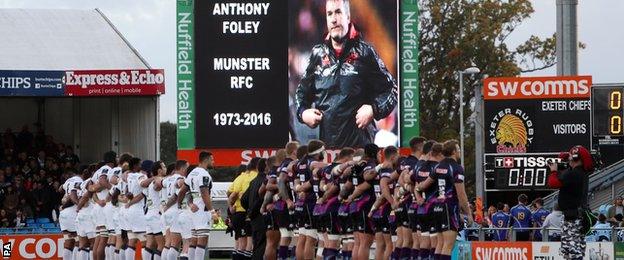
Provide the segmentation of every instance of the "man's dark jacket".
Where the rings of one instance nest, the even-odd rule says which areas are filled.
[[[350,25],[346,43],[339,57],[332,46],[329,36],[325,39],[324,43],[314,46],[304,75],[296,91],[297,111],[298,120],[303,123],[302,118],[303,111],[310,108],[315,108],[323,112],[323,118],[320,124],[320,138],[330,147],[360,147],[373,142],[376,129],[374,122],[370,124],[364,129],[358,129],[355,117],[360,106],[367,104],[373,108],[374,118],[378,120],[385,118],[393,111],[397,103],[397,87],[391,75],[385,65],[371,45],[363,41],[360,35],[353,25]]]

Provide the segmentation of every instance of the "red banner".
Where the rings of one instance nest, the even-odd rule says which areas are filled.
[[[165,93],[165,83],[164,70],[160,69],[155,69],[151,70],[90,70],[66,71],[65,80],[65,96],[135,96],[158,95]]]
[[[496,78],[488,78],[484,80],[484,87],[483,91],[485,100],[504,99],[546,99],[569,98],[590,98],[590,89],[592,85],[592,76],[567,76],[565,77],[518,77]]]
[[[4,235],[0,236],[0,249],[2,249],[3,259],[15,260],[28,259],[62,259],[64,244],[63,234],[26,234],[24,235]],[[141,246],[139,241],[136,247],[136,253],[135,260],[141,260]]]
[[[472,259],[478,259],[476,260],[487,259],[533,259],[532,254],[532,242],[472,242]]]
[[[228,166],[232,167],[241,165],[242,164],[248,164],[251,159],[255,157],[267,158],[276,154],[278,148],[260,148],[256,149],[206,149],[184,150],[177,150],[177,159],[181,160],[185,160],[194,165],[198,165],[198,156],[201,151],[208,151],[212,153],[215,161],[215,166]],[[332,162],[339,154],[340,150],[328,149],[325,161]],[[400,151],[401,155],[409,155],[410,152],[409,148],[401,148]]]

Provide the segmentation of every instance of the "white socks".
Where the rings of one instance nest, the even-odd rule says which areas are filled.
[[[195,249],[195,260],[203,260],[205,257],[205,248],[200,246],[197,246]]]
[[[177,260],[178,256],[179,256],[179,252],[175,249],[174,248],[170,248],[168,251],[166,259],[169,260]]]
[[[128,259],[134,260],[135,258],[135,252],[134,248],[128,247],[127,247],[125,251],[125,258]]]

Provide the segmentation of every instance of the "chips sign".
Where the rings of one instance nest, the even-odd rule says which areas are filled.
[[[591,136],[590,111],[591,105],[590,99],[592,82],[591,76],[574,76],[572,77],[535,77],[489,78],[485,79],[483,88],[484,98],[484,129],[486,161],[486,169],[496,169],[495,158],[534,158],[536,153],[557,153],[568,150],[575,145],[590,146]],[[543,173],[546,167],[539,167],[539,176],[530,176],[538,173],[538,168],[519,165],[511,170],[503,167],[489,172],[491,181],[486,181],[486,190],[514,189],[545,189],[544,177]],[[506,176],[490,176],[494,174],[502,174]],[[513,182],[502,182],[511,178]]]

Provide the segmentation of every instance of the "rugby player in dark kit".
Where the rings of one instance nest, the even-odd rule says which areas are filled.
[[[458,233],[463,227],[462,219],[460,216],[460,210],[466,216],[469,225],[473,223],[472,214],[468,202],[464,184],[464,172],[462,167],[457,161],[459,157],[459,146],[457,140],[444,141],[442,153],[445,157],[434,169],[426,180],[417,185],[415,189],[418,199],[422,201],[422,197],[417,194],[433,185],[436,186],[437,196],[432,208],[432,217],[434,218],[431,231],[438,233],[437,238],[437,243],[434,258],[442,260],[451,259],[451,253]]]
[[[353,255],[355,259],[368,259],[373,239],[373,231],[372,222],[368,215],[375,199],[375,193],[372,183],[377,176],[377,167],[379,160],[379,147],[374,144],[367,144],[364,148],[365,152],[363,160],[356,165],[352,167],[351,172],[352,174],[351,179],[352,183],[355,188],[352,194],[347,198],[345,202],[350,203],[350,210],[353,220],[355,241],[353,251]]]
[[[421,197],[422,199],[417,199],[412,206],[414,210],[414,214],[411,220],[412,229],[416,235],[415,239],[416,251],[412,253],[415,258],[428,259],[433,256],[437,241],[437,235],[434,228],[432,231],[432,224],[434,220],[432,216],[432,207],[436,200],[437,190],[435,185],[431,185],[420,192],[415,191],[416,185],[425,181],[431,174],[440,161],[444,159],[442,153],[443,145],[434,141],[429,141],[424,145],[423,150],[426,154],[421,158],[423,159],[419,166],[413,170],[410,180],[414,185],[413,193],[415,198]]]
[[[339,196],[341,184],[340,183],[341,175],[340,171],[341,167],[340,166],[352,161],[355,151],[351,148],[343,148],[340,152],[337,159],[323,169],[326,185],[322,188],[324,192],[323,196],[317,200],[317,206],[321,206],[321,222],[323,226],[323,230],[326,235],[327,239],[324,244],[324,249],[322,253],[323,259],[336,259],[338,256],[340,241],[342,233],[342,229],[345,227],[346,223],[343,224],[338,214],[338,210],[340,205]]]
[[[351,23],[351,16],[349,0],[326,0],[326,15],[327,27],[329,32],[324,42],[313,47],[307,68],[296,91],[297,117],[299,121],[312,128],[320,127],[319,138],[329,147],[360,147],[373,142],[376,129],[373,119],[379,120],[388,116],[394,109],[397,103],[397,87],[394,80],[381,59],[371,45],[363,41],[361,33],[357,31],[355,25]]]
[[[391,211],[396,208],[399,203],[393,196],[399,175],[397,171],[398,166],[399,152],[397,148],[393,146],[389,146],[384,149],[384,161],[380,166],[375,179],[371,183],[375,192],[377,199],[368,216],[370,217],[373,223],[375,234],[376,251],[375,259],[389,259],[394,247],[392,239],[392,232],[396,227],[388,223]]]
[[[318,140],[310,140],[308,144],[308,150],[307,155],[300,159],[296,165],[296,172],[297,176],[294,189],[297,195],[297,200],[295,204],[295,216],[297,220],[297,226],[299,229],[299,236],[297,242],[296,255],[296,259],[303,259],[305,260],[314,259],[314,253],[317,240],[317,225],[316,220],[313,216],[313,210],[316,203],[317,195],[314,191],[314,185],[313,174],[327,165],[323,161],[326,156],[325,146],[323,142]]]

